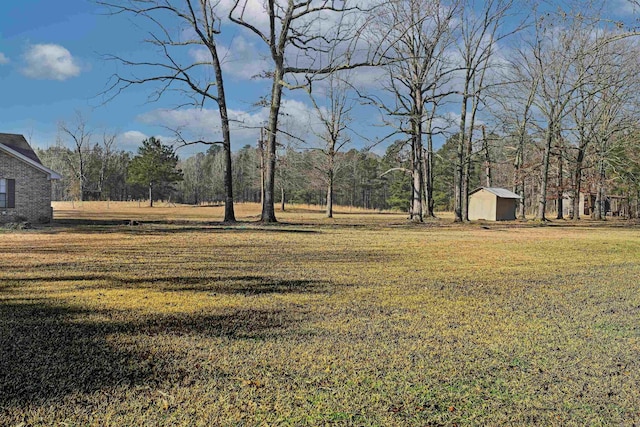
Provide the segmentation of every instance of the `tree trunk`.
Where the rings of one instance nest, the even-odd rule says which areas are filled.
[[[80,201],[84,201],[85,193],[85,180],[84,161],[81,149],[79,147],[78,151],[79,159],[79,170],[80,174],[79,179],[79,183],[80,189],[79,187],[80,195]]]
[[[412,149],[413,153],[412,158],[412,196],[411,217],[414,222],[423,222],[422,199],[422,151],[421,136],[419,133],[412,136]],[[420,127],[419,124],[414,124],[414,130],[419,131]]]
[[[435,217],[434,209],[433,186],[433,182],[434,178],[433,173],[433,145],[432,136],[430,132],[427,137],[427,144],[426,169],[425,173],[426,177],[426,193],[427,215],[433,218]]]
[[[582,213],[580,210],[581,188],[582,174],[583,162],[585,153],[583,148],[579,148],[578,153],[576,159],[574,174],[573,206],[572,208],[573,212],[572,217],[573,220],[579,220]]]
[[[562,148],[559,139],[558,142],[558,160],[557,183],[556,181],[557,189],[556,193],[557,205],[557,212],[556,219],[563,219],[564,215],[563,210],[564,210],[563,201],[563,169]]]
[[[461,108],[461,113],[459,139],[457,149],[457,155],[454,182],[454,208],[455,222],[463,222],[463,190],[465,154],[465,137],[466,125],[467,103],[467,97],[464,96]]]
[[[153,207],[153,203],[152,190],[152,185],[150,182],[149,187],[149,192],[148,190],[149,195],[150,207]]]
[[[219,109],[223,139],[224,161],[224,179],[225,205],[224,222],[235,222],[233,191],[233,185],[231,141],[230,129],[222,72],[217,52],[214,47],[212,53],[213,67],[215,71],[216,84],[218,93],[217,102]]]
[[[524,155],[524,131],[521,131],[519,137],[518,146],[514,162],[514,192],[520,196],[518,203],[518,219],[522,220],[526,219],[525,194],[525,184],[523,167],[524,161],[523,157]]]
[[[479,94],[476,90],[473,97],[472,107],[469,125],[469,131],[466,139],[465,156],[464,181],[463,204],[463,217],[464,221],[469,221],[468,211],[469,207],[468,205],[470,189],[471,170],[471,163],[473,151],[473,135],[475,124],[475,120],[479,103]],[[480,84],[483,82],[481,77]],[[484,70],[481,74],[484,75]],[[468,88],[464,91],[467,92]]]
[[[329,162],[329,167],[327,171],[327,177],[328,181],[327,184],[326,207],[326,218],[333,218],[333,196],[334,176],[334,172],[333,159],[334,158],[330,157]]]
[[[555,126],[553,122],[550,122],[547,131],[542,167],[540,187],[538,197],[538,207],[536,219],[540,221],[546,221],[546,196],[548,184],[549,167],[551,150]]]
[[[486,135],[486,128],[483,124],[482,129],[483,152],[485,156],[485,182],[487,187],[492,187],[492,178],[491,163],[489,147]]]
[[[422,121],[424,114],[422,93],[419,87],[412,88],[413,106],[413,116],[411,117],[412,145],[413,154],[412,157],[412,212],[412,220],[415,222],[423,222],[423,207],[422,203],[423,191],[423,169],[422,158],[423,154],[422,133]]]
[[[281,211],[284,212],[285,210],[285,190],[284,186],[281,186]]]
[[[605,170],[604,163],[604,159],[601,157],[598,162],[598,174],[596,188],[596,197],[594,211],[594,219],[599,220],[605,219],[606,214],[605,210],[604,189]]]
[[[264,197],[262,203],[261,221],[265,223],[273,223],[277,222],[274,206],[275,199],[274,195],[275,185],[276,151],[277,143],[278,118],[282,95],[283,66],[282,57],[277,62],[273,80],[270,111],[269,117],[266,153],[264,177]]]

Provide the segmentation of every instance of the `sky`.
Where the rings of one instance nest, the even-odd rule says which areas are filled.
[[[128,74],[132,71],[107,57],[114,55],[133,60],[152,59],[154,52],[144,41],[148,28],[143,21],[127,16],[114,16],[92,0],[21,0],[0,2],[0,132],[24,134],[35,147],[45,148],[56,144],[59,137],[58,127],[61,122],[73,127],[80,115],[93,132],[96,143],[106,133],[117,134],[117,148],[134,151],[145,137],[156,136],[167,142],[173,139],[172,128],[189,129],[193,135],[211,137],[212,131],[217,134],[216,106],[210,103],[201,108],[182,106],[187,100],[181,92],[166,92],[157,102],[152,99],[155,87],[150,85],[133,86],[114,97],[105,92],[116,73]],[[254,77],[269,66],[258,40],[249,31],[234,25],[224,26],[220,40],[228,106],[232,118],[243,125],[234,127],[232,145],[234,152],[246,144],[255,145],[260,126],[266,123],[267,111],[256,103],[270,92],[269,80]],[[381,124],[379,113],[372,109],[357,105],[354,111],[354,126],[358,134],[352,137],[354,148],[360,148],[389,133]],[[284,117],[293,133],[313,127],[312,106],[304,92],[285,92]],[[614,12],[623,15],[632,12],[623,0],[613,0]],[[375,86],[375,72],[360,70],[357,77]],[[206,145],[179,149],[181,158],[206,149]],[[186,50],[184,59],[196,60],[203,54],[201,50],[191,48]],[[176,37],[188,37],[188,30],[172,25],[168,26]],[[254,9],[254,17],[259,23],[265,17]],[[231,1],[222,0],[223,7]]]
[[[189,101],[180,93],[168,92],[156,101],[151,99],[157,86],[149,85],[133,86],[113,97],[111,92],[105,93],[116,73],[129,74],[133,71],[107,57],[114,55],[133,60],[154,58],[152,48],[145,42],[147,23],[129,16],[114,16],[92,0],[21,0],[0,2],[0,132],[24,134],[34,147],[45,148],[56,144],[59,137],[59,123],[74,127],[80,115],[93,132],[93,142],[99,142],[104,133],[116,134],[119,149],[135,151],[143,139],[153,135],[168,143],[174,139],[173,128],[190,129],[193,136],[219,140],[217,106],[210,102],[201,108],[181,105]],[[224,28],[220,42],[228,106],[231,118],[242,124],[236,126],[232,135],[232,147],[234,152],[247,144],[256,145],[260,126],[265,125],[268,116],[265,108],[256,105],[260,98],[269,95],[270,81],[254,77],[268,67],[260,46],[253,36],[244,29],[231,25]],[[313,108],[304,93],[294,93],[286,97],[283,104],[284,116],[292,129],[307,126]],[[183,158],[208,147],[198,145],[179,149],[178,154]],[[197,60],[203,52],[190,47],[185,54]],[[176,34],[187,31],[170,23],[169,27]],[[361,141],[355,146],[363,146],[367,142]]]

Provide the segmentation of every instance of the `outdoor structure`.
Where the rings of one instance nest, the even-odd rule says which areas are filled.
[[[603,209],[603,214],[618,217],[628,217],[630,212],[629,199],[628,197],[616,195],[604,195],[603,200],[604,204]],[[579,192],[579,217],[592,217],[596,208],[596,200],[597,196],[595,192]],[[566,217],[573,217],[573,195],[569,192],[563,193],[563,215]]]
[[[28,221],[34,223],[43,223],[50,222],[52,218],[51,195],[51,180],[61,179],[59,174],[42,165],[41,161],[22,135],[0,133],[0,223]]]
[[[517,202],[520,196],[508,190],[502,188],[484,187],[480,187],[469,194],[469,220],[486,220],[490,221],[511,220],[516,220],[516,212]]]

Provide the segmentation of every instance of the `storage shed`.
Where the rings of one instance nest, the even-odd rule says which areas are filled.
[[[508,190],[502,188],[486,187],[480,187],[469,194],[469,220],[487,220],[491,221],[510,220],[516,220],[516,215],[517,201],[522,197]]]

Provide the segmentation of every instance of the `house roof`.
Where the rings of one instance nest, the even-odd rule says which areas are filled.
[[[22,135],[12,134],[0,133],[0,150],[19,159],[45,173],[49,176],[49,179],[61,179],[60,175],[54,171],[44,166],[36,154]]]
[[[501,198],[510,199],[522,199],[519,195],[506,189],[494,187],[480,187],[469,194],[473,194],[481,190],[487,191]]]
[[[36,154],[26,140],[23,135],[15,134],[0,133],[0,144],[4,145],[25,156],[38,163],[42,164],[40,160]]]

